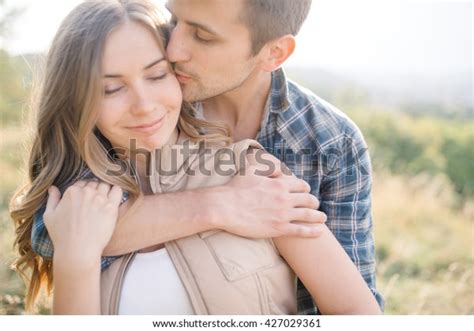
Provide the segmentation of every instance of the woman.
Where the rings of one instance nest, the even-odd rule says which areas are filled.
[[[30,157],[30,184],[16,195],[11,214],[17,225],[17,242],[21,256],[17,263],[18,270],[33,269],[26,302],[32,303],[43,281],[51,288],[54,274],[53,313],[85,314],[114,313],[143,313],[154,307],[153,313],[168,313],[164,303],[174,304],[175,313],[295,313],[295,295],[295,274],[303,281],[323,313],[380,313],[377,304],[357,270],[327,228],[320,239],[280,238],[272,240],[252,240],[217,231],[200,234],[167,243],[165,248],[153,247],[139,254],[130,254],[115,263],[100,276],[100,257],[113,232],[124,190],[130,197],[124,205],[130,218],[142,195],[198,186],[217,185],[239,172],[239,155],[254,169],[262,169],[251,152],[260,148],[256,142],[246,141],[230,145],[235,157],[224,177],[214,172],[211,176],[191,177],[185,172],[175,172],[167,180],[152,166],[152,180],[147,177],[148,155],[139,154],[134,162],[134,148],[160,153],[161,158],[150,159],[164,165],[173,151],[190,142],[199,148],[201,140],[212,144],[211,152],[205,162],[214,164],[229,139],[224,128],[193,118],[191,107],[183,105],[179,85],[165,57],[163,21],[148,1],[94,1],[81,4],[65,19],[55,38],[48,57],[45,79],[38,106],[38,130]],[[52,184],[66,191],[58,204],[51,198],[57,189],[52,186],[45,214],[45,223],[55,247],[54,261],[43,260],[32,252],[30,239],[33,215],[44,205],[47,190]],[[156,263],[160,278],[167,282],[166,293],[149,281],[145,287],[134,288]],[[251,290],[239,300],[221,296],[224,286],[230,291]],[[132,311],[146,289],[159,300],[142,303],[138,311]],[[201,162],[188,156],[183,162],[190,160],[193,167]],[[85,177],[94,177],[100,181],[81,181]],[[125,165],[125,171],[109,171]],[[256,308],[245,311],[245,305]],[[152,263],[145,261],[150,256]]]

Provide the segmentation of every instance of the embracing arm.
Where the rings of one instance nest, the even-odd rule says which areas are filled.
[[[215,227],[212,222],[213,218],[210,209],[206,207],[208,199],[212,199],[213,193],[218,194],[220,188],[200,189],[173,193],[145,196],[131,215],[123,218],[130,206],[129,200],[121,204],[119,210],[119,219],[116,228],[110,241],[103,252],[102,270],[115,260],[114,256],[121,255],[147,247],[207,230]],[[45,208],[41,208],[34,216],[31,238],[32,247],[36,254],[48,260],[53,260],[54,249],[51,238],[46,228],[44,216]],[[56,189],[52,192],[57,200],[61,199],[60,193]]]
[[[169,241],[212,229],[221,229],[241,236],[253,238],[267,238],[288,235],[303,237],[316,237],[322,232],[317,224],[325,223],[326,217],[323,213],[314,210],[320,202],[309,193],[310,186],[304,181],[281,174],[279,161],[275,157],[269,156],[275,164],[275,171],[268,177],[256,176],[250,171],[244,175],[234,176],[231,181],[224,185],[177,192],[145,196],[131,212],[127,213],[131,202],[122,203],[119,210],[120,216],[112,238],[104,249],[102,260],[102,269],[106,268],[117,256]],[[43,216],[44,208],[35,213],[31,238],[33,250],[42,257],[52,259],[54,250],[51,239],[45,226]],[[295,220],[306,223],[299,225],[290,222]],[[310,212],[301,213],[306,209]],[[277,205],[274,201],[281,201]],[[58,201],[60,196],[57,191]]]
[[[128,201],[120,207],[120,217],[112,238],[105,249],[103,255],[108,256],[120,255],[172,240],[215,228],[214,219],[211,206],[213,197],[221,188],[207,188],[171,193],[144,196],[133,208],[133,212],[125,215],[130,205]]]
[[[178,192],[145,196],[132,211],[119,221],[112,238],[104,252],[105,256],[119,255],[212,229],[221,229],[241,236],[253,238],[265,238],[289,235],[304,237],[316,237],[322,232],[318,226],[307,226],[326,222],[326,215],[313,209],[318,205],[317,199],[309,193],[310,188],[307,183],[294,177],[282,175],[279,162],[274,156],[268,156],[275,164],[275,170],[270,177],[258,176],[249,171],[244,175],[235,176],[225,185]],[[127,203],[121,206],[120,214],[124,214],[129,207]],[[294,220],[301,221],[303,224],[292,224]],[[275,201],[282,202],[275,205]]]

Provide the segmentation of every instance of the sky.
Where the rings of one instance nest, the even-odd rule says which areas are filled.
[[[473,16],[474,10],[472,1],[387,0],[370,1],[366,0],[313,0],[311,11],[297,39],[297,48],[287,65],[316,67],[335,72],[348,73],[413,73],[426,75],[455,73],[472,74],[473,68]],[[6,0],[6,6],[23,6],[26,10],[13,26],[10,38],[6,42],[7,49],[14,54],[46,51],[63,17],[81,0]],[[156,0],[162,3],[166,1]]]

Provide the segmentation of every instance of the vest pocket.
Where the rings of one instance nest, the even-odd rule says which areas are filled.
[[[198,234],[206,244],[217,264],[228,281],[234,281],[242,279],[263,270],[285,262],[279,255],[270,239],[251,239],[239,236],[220,230],[212,230]]]

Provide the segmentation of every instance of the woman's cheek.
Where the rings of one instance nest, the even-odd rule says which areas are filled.
[[[120,121],[126,114],[126,107],[127,103],[125,99],[119,96],[110,99],[105,101],[102,113],[105,121],[111,124],[114,124]]]
[[[174,75],[171,75],[170,79],[170,83],[169,86],[170,86],[168,95],[172,98],[172,101],[174,105],[180,109],[181,108],[182,100],[182,91],[178,81]]]
[[[102,133],[111,141],[118,139],[113,135],[117,135],[120,129],[121,118],[123,117],[124,112],[123,108],[123,104],[117,100],[107,100],[102,103],[101,109],[99,110],[97,126]]]

